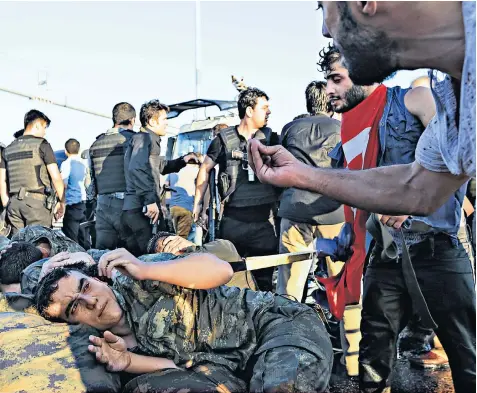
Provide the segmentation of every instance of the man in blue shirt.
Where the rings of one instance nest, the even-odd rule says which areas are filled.
[[[195,186],[189,177],[188,177],[181,182],[177,173],[172,173],[167,176],[166,184],[173,188],[169,202],[170,212],[174,226],[177,235],[187,239],[192,228],[193,220],[193,216],[192,211],[193,207]]]
[[[85,185],[86,165],[79,155],[80,143],[75,139],[69,139],[65,144],[65,152],[68,158],[61,165],[61,173],[66,191],[66,209],[63,224],[63,231],[66,236],[78,243],[86,249],[90,248],[88,242],[83,233],[80,233],[80,224],[86,220],[85,213],[86,205],[85,207],[86,196]]]

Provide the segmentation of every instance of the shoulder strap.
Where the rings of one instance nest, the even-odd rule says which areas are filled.
[[[223,129],[218,135],[224,146],[227,154],[236,149],[240,149],[240,139],[238,135],[238,133],[235,127],[228,127],[230,128]]]

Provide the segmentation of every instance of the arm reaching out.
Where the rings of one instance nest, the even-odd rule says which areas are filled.
[[[94,336],[90,336],[89,339],[92,344],[88,346],[88,351],[95,355],[97,361],[106,365],[106,369],[111,372],[117,372],[124,371],[135,374],[140,374],[152,372],[168,368],[177,368],[177,366],[169,359],[146,356],[135,354],[128,351],[124,339],[108,331],[104,331],[104,338]]]
[[[222,260],[211,254],[202,253],[200,254],[193,254],[183,258],[153,263],[145,263],[136,258],[125,249],[119,249],[107,253],[102,256],[99,262],[98,271],[100,276],[106,276],[111,279],[113,267],[117,269],[122,273],[130,276],[138,280],[148,280],[159,281],[182,287],[194,289],[210,289],[227,283],[233,275],[233,271],[229,263]]]
[[[265,146],[256,140],[251,140],[248,145],[249,155],[249,162],[261,182],[281,187],[294,187],[325,195],[347,205],[371,212],[397,216],[402,214],[426,216],[432,213],[445,203],[456,190],[468,180],[468,176],[455,176],[449,173],[429,171],[415,162],[411,164],[390,166],[357,171],[313,168],[300,162],[282,146]]]

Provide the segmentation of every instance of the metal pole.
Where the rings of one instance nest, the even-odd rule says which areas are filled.
[[[195,98],[198,99],[200,98],[200,77],[201,55],[201,15],[200,0],[196,0],[195,5]],[[198,110],[195,110],[194,115],[195,120],[199,119],[198,118]]]
[[[217,217],[216,212],[217,207],[216,202],[216,173],[215,169],[211,169],[209,176],[209,192],[210,196],[209,203],[208,220],[208,224],[209,242],[215,240],[216,236],[215,230],[216,226],[216,221]]]
[[[30,99],[49,104],[62,107],[73,110],[92,115],[109,119],[111,119],[111,116],[85,109],[72,106],[47,99],[42,97],[38,97],[23,93],[6,88],[0,87],[0,91]]]

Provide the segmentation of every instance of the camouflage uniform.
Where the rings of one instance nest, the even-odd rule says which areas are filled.
[[[240,261],[240,257],[231,242],[224,240],[218,240],[207,244],[202,247],[190,247],[184,251],[187,254],[195,251],[202,252],[209,252],[224,260],[231,262],[235,262]],[[22,272],[21,283],[22,293],[30,295],[35,292],[42,266],[48,259],[43,259],[34,263],[28,267]],[[256,287],[255,282],[249,272],[239,272],[234,274],[227,286],[236,286],[242,288],[249,288],[255,291]],[[155,262],[164,260],[161,254],[146,254],[137,258],[145,262]],[[106,250],[91,249],[86,252],[98,263],[101,257],[110,250]],[[0,238],[0,250],[1,248],[1,236]]]
[[[50,256],[56,255],[57,253],[65,251],[74,252],[85,252],[85,249],[80,246],[75,242],[64,235],[62,231],[55,230],[38,225],[31,225],[21,229],[12,237],[11,241],[24,242],[35,244],[44,238],[51,246],[51,252]]]
[[[10,241],[7,237],[3,236],[0,236],[0,251],[4,249],[9,243],[10,245]]]
[[[127,319],[135,334],[138,344],[137,351],[146,355],[169,358],[177,365],[188,370],[170,370],[139,377],[129,383],[130,392],[174,392],[183,388],[190,392],[202,392],[215,387],[216,391],[247,392],[319,392],[326,390],[331,373],[332,361],[332,347],[324,326],[315,312],[307,306],[273,294],[223,286],[209,290],[192,290],[156,281],[137,281],[119,274],[114,279],[113,289],[120,305],[125,310]],[[176,259],[172,254],[160,254],[155,256],[157,261],[159,256],[162,260]],[[156,388],[153,381],[162,379],[157,376],[168,376]],[[203,384],[205,375],[212,385]],[[177,384],[171,385],[174,380]]]

